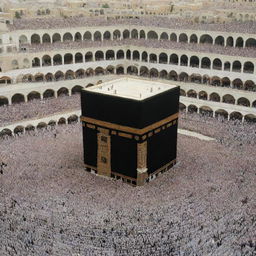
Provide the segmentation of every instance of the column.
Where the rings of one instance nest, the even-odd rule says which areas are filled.
[[[137,144],[137,185],[139,186],[143,185],[148,177],[147,168],[147,141],[140,143]]]

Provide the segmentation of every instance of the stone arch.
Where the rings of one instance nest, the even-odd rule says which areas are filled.
[[[115,58],[115,52],[112,50],[108,50],[106,53],[106,58],[104,59],[109,60],[114,60]]]
[[[207,100],[208,99],[208,95],[207,92],[203,91],[200,91],[198,94],[199,99],[203,100]]]
[[[153,63],[157,63],[157,55],[153,53],[152,52],[149,56],[149,62]]]
[[[176,65],[178,65],[179,59],[179,58],[177,54],[172,54],[171,53],[170,58],[169,64]]]
[[[188,42],[188,37],[185,33],[181,33],[179,36],[179,42],[186,43]]]
[[[73,115],[69,117],[68,116],[67,122],[68,120],[68,124],[73,124],[78,122],[78,116],[77,115]]]
[[[98,61],[104,60],[104,55],[103,51],[96,51],[95,56],[95,60]]]
[[[250,38],[246,40],[245,46],[248,47],[254,47],[255,49],[256,45],[256,39],[252,38]]]
[[[83,89],[83,87],[79,85],[74,86],[71,90],[71,94],[73,95],[78,94],[80,94],[82,89]]]
[[[222,68],[222,62],[219,58],[215,58],[213,61],[213,65],[212,68],[216,70],[221,70]]]
[[[63,117],[58,120],[58,125],[62,125],[66,124],[66,119]]]
[[[105,31],[103,35],[103,39],[106,40],[110,40],[111,38],[111,33],[109,31]]]
[[[91,41],[92,40],[92,36],[91,32],[87,31],[88,32],[85,32],[83,36],[83,40],[86,41],[86,40]]]
[[[51,57],[48,55],[44,55],[42,58],[42,64],[43,68],[45,66],[51,66],[52,64]]]
[[[79,52],[75,54],[75,63],[83,63],[83,57],[82,53]]]
[[[213,44],[213,39],[210,35],[206,34],[205,34],[201,36],[200,39],[200,43],[204,44],[205,43],[209,44]]]
[[[233,37],[229,36],[226,41],[226,46],[234,47],[232,46],[234,46],[234,41]]]
[[[221,79],[222,86],[225,87],[230,87],[231,83],[230,79],[227,77],[225,77]]]
[[[85,72],[86,77],[89,77],[94,75],[94,70],[92,68],[88,68]]]
[[[115,30],[113,33],[113,39],[115,40],[116,39],[120,39],[121,37],[121,32],[119,30]]]
[[[16,135],[20,135],[24,133],[24,127],[22,126],[19,126],[15,127],[13,134],[14,133]]]
[[[187,97],[196,98],[197,98],[197,92],[194,90],[192,89],[187,92]]]
[[[167,79],[168,78],[168,74],[166,70],[162,70],[161,72],[160,70],[159,77],[162,79]]]
[[[93,61],[93,53],[91,52],[87,52],[85,55],[85,62],[89,62]]]
[[[96,76],[99,75],[104,75],[105,74],[105,70],[101,67],[97,67],[94,72],[94,73]]]
[[[224,71],[230,71],[231,67],[230,61],[229,63],[228,61],[224,63]]]
[[[250,114],[244,116],[244,121],[246,121],[248,123],[256,123],[256,115]]]
[[[243,72],[246,73],[254,73],[254,64],[252,62],[248,61],[244,63],[244,65]]]
[[[126,29],[126,30],[123,31],[123,39],[127,39],[130,38],[130,31]]]
[[[190,43],[198,43],[198,38],[196,34],[192,34],[190,37]]]
[[[137,51],[133,51],[132,56],[133,60],[138,61],[140,60],[140,55],[139,51],[135,50]]]
[[[150,69],[149,73],[149,77],[157,78],[159,75],[158,70],[154,68]]]
[[[74,41],[76,41],[77,42],[82,41],[82,36],[80,32],[76,32],[74,37]]]
[[[147,35],[147,39],[151,40],[152,39],[157,40],[158,39],[158,35],[154,30],[153,32],[152,30],[148,32]]]
[[[64,80],[64,76],[65,77],[63,72],[61,71],[57,71],[54,76],[56,81]]]
[[[70,53],[68,53],[64,55],[64,64],[72,64],[73,62],[73,55]]]
[[[28,39],[27,36],[23,35],[22,34],[19,38],[19,43],[22,44],[27,44],[28,43]]]
[[[159,59],[159,63],[166,64],[168,63],[168,58],[167,54],[162,52],[161,54],[160,52]]]
[[[129,66],[127,69],[127,74],[134,75],[138,75],[138,68],[134,66]]]
[[[73,70],[69,70],[67,71],[66,71],[65,75],[65,79],[68,80],[76,79],[75,78],[75,74]]]
[[[138,39],[138,33],[137,29],[133,29],[131,32],[131,38],[136,39]]]
[[[212,108],[211,108],[207,106],[201,106],[199,109],[199,113],[204,116],[213,117],[213,112]]]
[[[224,46],[225,42],[224,37],[222,36],[217,36],[215,39],[215,45],[219,45]]]
[[[252,103],[252,107],[256,108],[256,100]]]
[[[41,39],[39,35],[37,34],[33,34],[31,37],[31,44],[40,44],[41,43]]]
[[[27,125],[25,129],[25,132],[29,133],[35,131],[35,127],[32,125]]]
[[[53,60],[53,64],[54,66],[58,65],[62,65],[63,64],[62,57],[60,54],[56,54],[55,56],[54,54]]]
[[[207,57],[203,57],[201,61],[201,68],[206,69],[210,69],[211,67],[211,60]]]
[[[106,72],[108,74],[114,74],[115,72],[115,67],[111,65],[109,65],[108,67],[107,65]]]
[[[45,33],[42,38],[42,43],[51,43],[51,38],[49,34]]]
[[[221,81],[220,77],[216,76],[212,77],[211,85],[216,86],[221,86]]]
[[[116,74],[120,75],[118,74],[124,74],[124,67],[122,66],[117,66],[116,69]]]
[[[9,102],[8,98],[4,97],[5,96],[0,96],[0,107],[6,105],[10,104],[9,103]]]
[[[168,34],[166,32],[162,32],[160,36],[160,40],[168,40],[169,38],[168,39]]]
[[[27,97],[28,101],[37,100],[41,98],[41,96],[39,92],[33,91],[31,92],[27,95]]]
[[[11,130],[9,129],[3,129],[0,133],[0,138],[4,138],[2,139],[9,137],[11,137],[13,135]]]
[[[145,50],[142,54],[142,61],[147,62],[148,60],[148,54]]]
[[[173,71],[169,72],[168,77],[169,80],[177,81],[178,79],[178,75],[176,71],[172,70]]]
[[[180,102],[179,105],[179,110],[183,112],[184,111],[186,111],[186,106]]]
[[[45,80],[46,82],[50,82],[54,80],[53,74],[51,73],[47,73],[45,76]]]
[[[188,59],[187,55],[182,55],[180,58],[180,65],[183,66],[188,66]]]
[[[244,85],[244,89],[250,91],[256,91],[256,87],[255,83],[251,80],[246,80],[248,81],[245,81]]]
[[[43,122],[40,122],[37,126],[37,128],[36,126],[37,130],[47,129],[45,128],[47,128],[47,124]]]
[[[237,105],[243,106],[250,107],[250,102],[247,98],[243,97],[239,98],[237,101]]]
[[[243,115],[239,112],[234,111],[234,113],[233,111],[230,115],[230,120],[237,120],[242,121]]]
[[[140,68],[140,76],[144,77],[148,77],[149,75],[149,69],[147,67],[143,66]]]
[[[197,113],[198,109],[198,107],[192,104],[188,106],[188,112],[191,113]]]
[[[238,79],[233,80],[232,84],[233,86],[233,88],[237,89],[241,89],[239,90],[243,89],[243,84],[242,80],[237,78]]]
[[[232,71],[235,72],[241,72],[241,62],[239,61],[234,61],[232,65]]]
[[[19,104],[25,102],[25,98],[23,94],[17,93],[13,95],[11,99],[12,104]]]
[[[75,73],[75,77],[79,79],[86,77],[85,76],[85,70],[83,69],[78,69]]]
[[[183,82],[187,82],[189,79],[189,77],[187,73],[183,72],[181,74],[180,72],[179,79],[179,80]]]
[[[124,51],[122,50],[118,50],[116,56],[117,54],[117,59],[124,59]]]
[[[204,75],[202,79],[202,83],[205,84],[210,84],[210,77],[208,75]]]
[[[218,94],[214,92],[212,93],[211,93],[209,97],[210,101],[216,102],[220,102],[220,98],[219,94]]]
[[[53,43],[60,42],[61,42],[61,35],[59,33],[55,33],[54,35],[53,33],[52,40]]]
[[[57,96],[60,97],[65,96],[69,96],[69,90],[67,88],[64,87],[60,88],[57,92]]]
[[[173,32],[170,36],[170,41],[177,42],[177,35],[174,33]]]
[[[43,94],[43,99],[52,98],[54,98],[55,94],[55,92],[51,89],[47,89]]]
[[[193,73],[192,75],[191,73],[190,79],[192,83],[199,83],[199,85],[202,81],[202,78],[200,74],[197,74]]]
[[[97,30],[94,34],[93,39],[94,37],[94,41],[102,41],[102,36],[100,32],[98,31]]]
[[[238,37],[236,40],[236,45],[234,46],[242,48],[244,43],[244,41],[242,37]]]
[[[232,95],[228,94],[224,95],[222,98],[222,102],[224,103],[231,104],[235,104],[235,99]]]
[[[34,77],[35,82],[40,82],[44,81],[44,74],[42,73],[37,73]]]
[[[227,119],[228,117],[228,112],[227,111],[222,109],[219,109],[215,111],[215,117],[219,119]]]
[[[63,42],[68,41],[73,41],[73,35],[69,32],[68,32],[64,34],[63,37]]]
[[[191,56],[190,59],[190,67],[199,67],[199,58],[196,56]]]
[[[140,33],[140,39],[145,39],[146,37],[145,31],[143,30],[141,30]]]

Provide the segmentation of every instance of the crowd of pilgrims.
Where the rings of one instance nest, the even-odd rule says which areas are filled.
[[[134,18],[128,19],[113,19],[109,20],[104,18],[94,18],[90,17],[72,16],[74,17],[62,18],[40,18],[28,19],[14,20],[13,24],[9,25],[9,30],[43,29],[62,28],[84,27],[89,26],[102,26],[129,25],[140,26],[155,27],[159,27],[173,29],[188,29],[208,31],[218,31],[240,33],[248,33],[255,34],[255,22],[251,21],[245,22],[231,22],[223,24],[218,23],[212,24],[195,24],[191,21],[183,19],[177,18],[153,17]]]
[[[1,181],[0,198],[5,198],[0,202],[1,250],[4,255],[154,255],[229,255],[254,256],[256,247],[255,234],[255,145],[256,141],[255,126],[243,125],[201,117],[186,116],[189,119],[180,119],[180,125],[214,137],[218,142],[208,142],[182,135],[178,137],[178,165],[144,186],[135,188],[121,182],[97,177],[83,170],[83,159],[81,129],[81,124],[58,127],[54,130],[43,130],[32,135],[22,135],[0,141],[0,159],[4,163],[0,175]]]
[[[190,43],[176,42],[168,40],[140,39],[123,39],[121,40],[113,40],[93,41],[89,40],[83,41],[70,41],[50,43],[36,44],[28,45],[30,44],[22,44],[21,48],[26,48],[28,52],[54,51],[59,50],[81,49],[92,48],[94,47],[100,49],[101,47],[122,46],[126,45],[138,47],[150,48],[159,49],[159,48],[168,49],[173,49],[186,51],[197,52],[210,53],[221,54],[231,56],[256,57],[256,53],[255,48],[249,47],[239,48],[241,47],[233,47],[227,46],[225,47],[220,45],[204,43],[196,44],[198,43]]]

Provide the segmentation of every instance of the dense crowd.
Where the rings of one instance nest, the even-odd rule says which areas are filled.
[[[205,43],[203,44],[189,43],[177,42],[166,40],[156,40],[134,39],[125,39],[121,40],[113,40],[93,41],[89,40],[85,41],[70,41],[50,43],[38,44],[31,44],[33,45],[25,44],[21,46],[22,50],[26,46],[27,51],[33,53],[33,52],[52,51],[60,50],[81,49],[91,48],[94,47],[100,49],[101,47],[122,46],[128,45],[129,46],[135,46],[147,48],[154,48],[173,49],[197,52],[212,53],[233,56],[256,57],[256,52],[254,48],[248,47],[243,48],[215,45]]]
[[[82,27],[99,26],[107,26],[130,25],[140,26],[155,27],[159,27],[171,29],[190,29],[194,30],[215,31],[231,32],[240,33],[248,33],[255,34],[255,22],[251,21],[245,22],[233,22],[222,24],[193,24],[193,22],[188,20],[176,18],[156,17],[147,17],[127,19],[113,19],[109,20],[105,18],[95,18],[89,17],[73,16],[75,17],[59,18],[42,18],[14,20],[14,23],[9,25],[9,29],[12,31],[14,30],[41,29],[64,28]]]
[[[200,131],[203,123],[205,132],[210,131],[218,141],[208,142],[179,134],[178,141],[178,163],[175,167],[144,186],[135,188],[121,182],[98,177],[84,171],[81,128],[81,124],[58,127],[54,130],[36,131],[34,135],[24,135],[4,140],[0,144],[0,159],[3,164],[0,176],[0,238],[1,242],[0,255],[54,255],[58,256],[83,255],[196,255],[200,256],[209,255],[221,256],[226,255],[254,256],[256,252],[256,226],[255,211],[256,181],[255,144],[249,143],[247,126],[229,123],[229,130],[225,124],[205,118],[194,120],[180,119],[180,126],[186,127],[188,123],[195,131]],[[255,128],[250,140],[256,142]]]
[[[74,95],[70,96],[62,96],[62,97],[39,100],[35,100],[25,103],[15,104],[8,106],[5,105],[0,107],[0,126],[6,125],[17,121],[35,118],[40,118],[60,112],[78,109],[80,108],[80,104],[79,95]]]

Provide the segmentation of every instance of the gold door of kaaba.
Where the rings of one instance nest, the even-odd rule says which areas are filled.
[[[99,132],[100,131],[97,136],[98,147],[97,154],[97,170],[99,175],[110,176],[111,176],[111,135],[110,137],[109,132],[107,129],[99,128]]]

